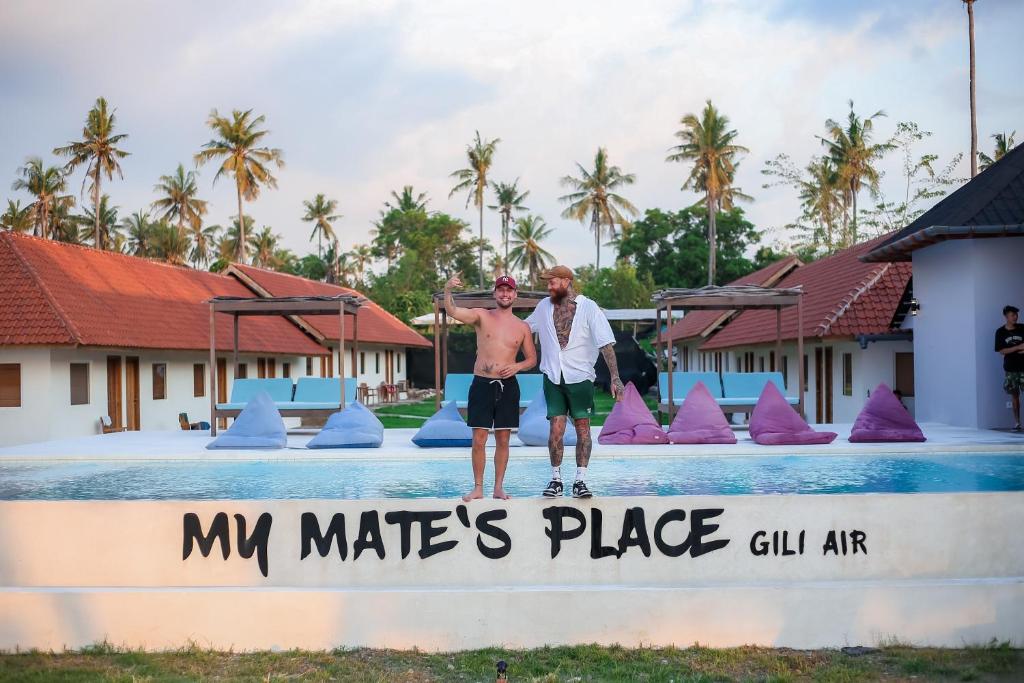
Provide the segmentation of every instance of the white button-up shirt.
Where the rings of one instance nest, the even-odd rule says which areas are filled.
[[[597,303],[578,293],[575,300],[576,308],[566,349],[561,349],[556,333],[553,317],[554,307],[549,297],[542,300],[525,320],[532,330],[538,333],[541,347],[541,371],[553,383],[560,384],[562,377],[567,385],[595,379],[596,375],[594,367],[601,347],[614,343],[615,339],[610,325]]]

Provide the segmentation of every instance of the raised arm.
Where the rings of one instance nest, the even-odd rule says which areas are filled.
[[[454,302],[451,290],[454,287],[461,287],[464,286],[457,273],[446,282],[444,289],[444,307],[447,315],[463,323],[471,325],[475,325],[480,321],[480,315],[479,310],[475,309],[457,307]]]

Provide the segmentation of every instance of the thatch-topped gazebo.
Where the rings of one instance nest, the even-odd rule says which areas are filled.
[[[782,309],[791,306],[797,306],[797,358],[803,358],[802,312],[802,300],[803,290],[799,287],[786,289],[748,285],[728,286],[707,286],[699,288],[673,288],[660,290],[651,296],[657,311],[657,371],[662,372],[662,358],[661,311],[666,310],[666,320],[671,321],[674,310],[728,310],[738,312],[751,309],[776,309],[776,325],[775,366],[781,368],[782,344]],[[667,347],[666,360],[667,368],[669,420],[673,418],[673,370],[672,349],[674,340],[671,336],[672,325],[668,325],[664,342]],[[799,413],[804,416],[804,372],[802,363],[798,361]]]
[[[440,410],[441,392],[447,373],[448,338],[449,330],[448,316],[444,308],[445,292],[433,293],[435,382],[435,407]],[[474,290],[472,291],[452,292],[453,300],[458,307],[492,309],[498,307],[491,290]],[[513,310],[533,310],[539,302],[548,296],[548,292],[528,291],[517,291],[517,299],[512,306]]]

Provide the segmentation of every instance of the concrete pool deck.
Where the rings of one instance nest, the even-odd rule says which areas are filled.
[[[75,460],[98,461],[121,460],[272,460],[421,459],[468,458],[469,448],[419,448],[410,442],[415,429],[386,429],[382,447],[378,449],[306,449],[305,445],[316,431],[288,435],[288,448],[279,450],[205,450],[211,439],[207,431],[157,431],[125,432],[19,445],[0,448],[0,460]],[[745,430],[737,431],[738,443],[733,445],[685,445],[605,446],[597,443],[598,428],[594,429],[595,440],[593,458],[651,456],[714,456],[718,457],[762,455],[852,455],[962,453],[1024,453],[1024,434],[1005,431],[968,429],[938,424],[921,424],[928,441],[921,443],[848,443],[850,424],[814,425],[815,429],[837,432],[839,436],[832,444],[807,446],[763,446],[753,442]],[[521,446],[514,435],[512,441],[513,457],[548,458],[546,447]]]

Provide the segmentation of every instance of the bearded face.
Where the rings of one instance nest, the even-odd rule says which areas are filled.
[[[571,281],[565,278],[553,278],[548,281],[548,292],[553,303],[558,304],[568,295]]]

